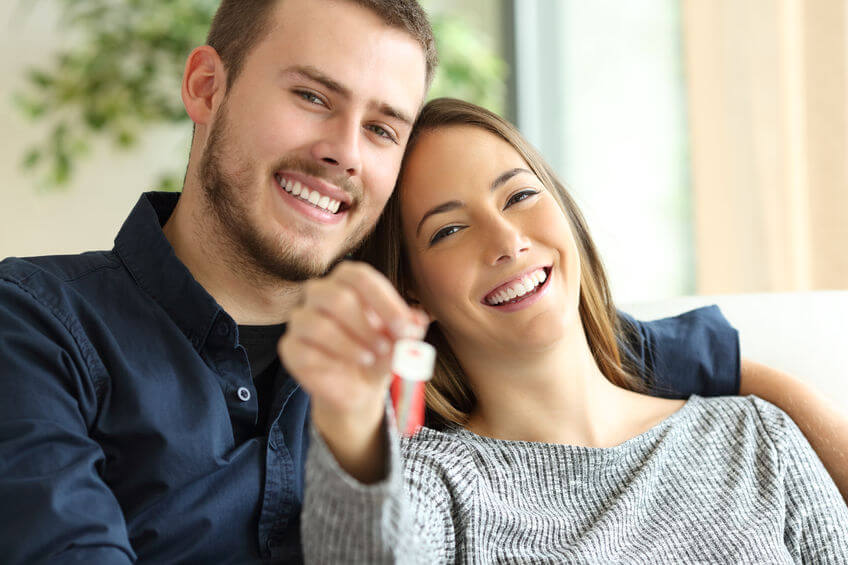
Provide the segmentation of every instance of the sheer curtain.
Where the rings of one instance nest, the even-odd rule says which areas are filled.
[[[684,0],[682,15],[689,113],[698,293],[799,290],[848,287],[848,93],[845,86],[848,69],[848,0]]]

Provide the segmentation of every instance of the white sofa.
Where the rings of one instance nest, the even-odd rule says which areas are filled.
[[[848,291],[816,291],[811,292],[698,296],[676,298],[659,301],[622,304],[620,308],[639,319],[648,320],[675,314],[704,305],[717,304],[730,323],[739,330],[742,356],[770,365],[807,380],[830,398],[848,414]]]

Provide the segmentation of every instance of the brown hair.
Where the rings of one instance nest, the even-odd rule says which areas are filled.
[[[601,371],[613,384],[632,390],[645,390],[644,382],[635,376],[638,371],[627,344],[632,340],[635,327],[619,317],[611,297],[604,268],[588,230],[587,224],[575,202],[542,157],[509,122],[481,107],[457,99],[439,98],[426,104],[416,122],[406,150],[407,157],[425,132],[443,127],[462,126],[478,127],[503,139],[514,148],[553,196],[567,216],[574,231],[581,264],[579,312],[590,349]],[[425,395],[428,409],[428,425],[438,427],[450,422],[464,425],[475,405],[476,399],[464,376],[462,368],[437,324],[433,324],[426,338],[437,348],[438,354],[434,377],[428,384]],[[376,228],[357,254],[357,258],[371,263],[388,277],[405,298],[411,287],[409,263],[402,234],[399,190],[394,191]],[[404,170],[402,166],[398,183],[402,181]]]
[[[217,51],[228,71],[227,88],[231,88],[241,71],[245,60],[250,51],[270,32],[271,11],[281,0],[222,0],[211,25],[206,42]],[[433,32],[426,14],[416,0],[344,0],[360,5],[378,15],[386,25],[402,30],[417,40],[425,54],[426,62],[426,84],[429,89],[438,62]]]

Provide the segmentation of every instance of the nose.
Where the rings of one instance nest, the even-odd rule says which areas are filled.
[[[359,121],[346,117],[339,116],[338,118],[329,121],[319,140],[312,147],[312,156],[325,166],[338,172],[342,171],[351,176],[360,175],[362,167],[359,142],[361,138]]]
[[[524,233],[520,226],[513,223],[502,217],[492,219],[488,228],[484,232],[487,264],[495,265],[516,260],[529,251],[531,247],[530,239]]]

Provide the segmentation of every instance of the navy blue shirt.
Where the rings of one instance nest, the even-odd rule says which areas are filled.
[[[248,563],[266,560],[300,561],[299,524],[307,436],[308,398],[291,378],[280,378],[271,403],[267,436],[236,432],[256,427],[259,405],[245,348],[239,344],[237,325],[178,260],[161,229],[173,210],[179,195],[163,193],[144,194],[119,232],[113,250],[76,255],[4,260],[0,266],[0,555],[4,563],[61,562],[108,563],[150,562]],[[668,384],[677,394],[734,394],[738,388],[739,363],[737,334],[714,308],[652,323],[636,323],[639,337],[633,347],[659,383]]]

